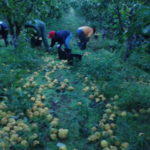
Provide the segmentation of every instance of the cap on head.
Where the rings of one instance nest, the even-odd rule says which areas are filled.
[[[49,35],[48,38],[53,38],[55,36],[56,32],[55,31],[51,31],[50,33],[49,31]]]

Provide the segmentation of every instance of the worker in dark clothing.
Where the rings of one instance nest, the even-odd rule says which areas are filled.
[[[82,56],[78,54],[71,54],[71,50],[69,46],[69,43],[72,38],[72,33],[68,31],[64,30],[60,30],[62,31],[53,31],[49,32],[49,36],[48,37],[52,39],[51,42],[50,48],[51,48],[56,44],[54,43],[58,43],[57,47],[58,49],[59,60],[60,59],[67,59],[71,65],[73,62],[73,58],[75,57],[79,59],[80,61],[82,57]],[[64,50],[62,47],[64,44]]]
[[[31,44],[34,48],[36,46],[40,46],[42,45],[42,41],[43,43],[45,48],[49,53],[50,49],[48,43],[47,37],[46,34],[46,26],[44,22],[40,20],[32,20],[34,21],[30,21],[25,24],[25,28],[29,28],[28,29],[30,33],[31,38],[30,41],[31,39]]]
[[[0,22],[0,35],[4,40],[6,46],[8,46],[8,30],[9,30],[8,26],[5,22],[1,21]]]
[[[72,37],[72,33],[68,31],[63,30],[61,31],[56,31],[58,32],[54,31],[49,32],[49,38],[51,38],[52,39],[50,47],[52,48],[55,44],[57,42],[59,44],[57,48],[58,48],[59,51],[62,47],[63,44],[65,49],[63,49],[67,52],[71,52],[71,49],[69,47],[69,43]]]
[[[80,26],[77,30],[77,36],[79,40],[78,45],[82,51],[83,50],[87,48],[86,47],[87,43],[92,35],[95,34],[96,30],[96,28],[95,27],[83,26],[81,28]],[[96,37],[97,39],[97,36]]]

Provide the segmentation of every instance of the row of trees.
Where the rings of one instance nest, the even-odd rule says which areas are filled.
[[[45,20],[48,18],[52,19],[60,17],[62,13],[62,11],[64,11],[68,5],[67,1],[65,0],[2,0],[0,3],[0,13],[2,18],[8,22],[10,28],[10,32],[13,38],[13,43],[15,47],[16,43],[16,42],[19,35],[24,25],[27,20],[31,20],[36,18],[40,19]]]
[[[80,13],[88,19],[94,21],[98,23],[99,28],[101,28],[103,32],[103,34],[105,34],[110,38],[114,39],[115,38],[119,39],[120,42],[127,42],[126,46],[126,50],[124,54],[124,59],[126,60],[129,56],[131,52],[131,50],[140,46],[147,52],[149,47],[147,38],[149,38],[150,36],[150,19],[149,21],[150,14],[150,10],[149,1],[147,0],[137,0],[133,1],[129,0],[82,0],[82,2],[77,2],[79,1],[72,0],[71,2],[73,7],[76,7]]]

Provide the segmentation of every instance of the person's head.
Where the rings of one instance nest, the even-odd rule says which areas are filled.
[[[54,31],[50,31],[48,37],[49,38],[53,38],[55,36],[56,32]]]

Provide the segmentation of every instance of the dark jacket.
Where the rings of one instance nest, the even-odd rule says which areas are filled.
[[[52,39],[51,43],[51,47],[53,47],[57,41],[58,44],[60,44],[60,49],[62,45],[65,44],[65,41],[67,38],[71,33],[68,31],[63,30],[61,31],[57,31],[55,35]]]

